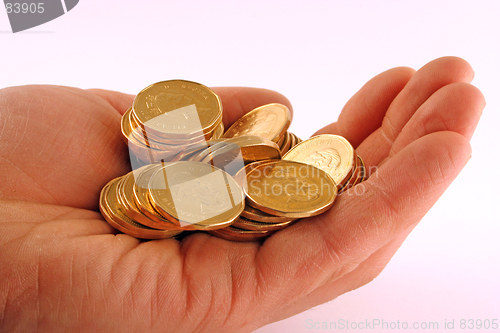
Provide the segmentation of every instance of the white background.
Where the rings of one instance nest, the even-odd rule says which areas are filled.
[[[5,10],[0,9],[0,87],[38,83],[65,85],[87,88],[96,87],[135,93],[153,82],[177,78],[192,80],[211,86],[254,86],[277,90],[287,96],[294,106],[294,121],[290,130],[303,138],[310,136],[315,130],[336,119],[344,103],[371,77],[390,68],[404,65],[417,69],[432,59],[447,55],[460,56],[470,62],[475,71],[474,83],[484,94],[488,104],[472,141],[473,150],[472,159],[459,177],[417,227],[382,274],[369,285],[291,318],[262,328],[258,332],[293,332],[326,331],[307,328],[307,320],[318,322],[381,320],[388,322],[438,322],[440,329],[432,332],[444,331],[444,321],[454,320],[456,332],[475,332],[458,328],[460,319],[500,319],[500,263],[498,178],[500,131],[499,65],[500,1],[317,1],[311,4],[288,1],[115,1],[82,0],[74,9],[58,19],[24,32],[12,35]],[[354,330],[348,332],[383,332],[392,330]]]

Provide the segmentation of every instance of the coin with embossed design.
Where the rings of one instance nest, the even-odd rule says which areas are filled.
[[[232,177],[224,171],[216,167],[202,163],[189,161],[179,161],[170,163],[156,171],[152,176],[148,184],[150,202],[154,209],[166,218],[173,217],[183,227],[204,230],[219,229],[230,225],[241,213],[244,208],[244,193]]]
[[[222,113],[222,105],[220,99],[210,88],[198,83],[182,80],[172,80],[159,82],[149,86],[141,91],[134,100],[133,105],[133,112],[136,118],[144,129],[164,138],[192,138],[214,130],[219,124]]]
[[[356,163],[356,155],[354,150],[350,143],[344,138],[337,135],[323,134],[311,138],[298,144],[290,150],[283,156],[283,160],[288,160],[306,163],[317,167],[327,172],[333,179],[340,189],[350,177],[354,170]]]
[[[247,195],[247,204],[269,214],[294,218],[300,218],[307,217],[319,214],[329,209],[333,204],[337,194],[337,187],[333,180],[325,171],[308,164],[292,161],[286,161],[282,160],[271,163],[258,165],[247,174],[248,186],[245,190]]]
[[[246,194],[247,188],[251,180],[247,176],[250,172],[258,166],[269,164],[271,164],[280,160],[276,159],[274,160],[268,160],[258,161],[245,165],[245,167],[239,170],[234,176],[234,178],[237,183],[243,190]],[[259,173],[257,173],[252,176],[254,180],[258,181]],[[263,172],[261,168],[259,172]]]
[[[284,105],[275,103],[259,107],[249,112],[239,119],[224,133],[223,137],[228,138],[239,136],[248,135],[261,136],[274,142],[278,142],[283,139],[291,121],[291,114],[288,108]]]

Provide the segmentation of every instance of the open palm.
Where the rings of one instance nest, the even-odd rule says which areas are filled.
[[[470,157],[469,142],[484,106],[483,96],[470,82],[473,76],[471,67],[462,59],[449,57],[435,60],[416,72],[408,68],[396,68],[380,74],[366,84],[346,105],[337,122],[317,132],[339,134],[348,139],[371,170],[370,179],[339,196],[333,209],[319,216],[302,220],[268,238],[263,244],[230,242],[202,233],[193,234],[180,241],[172,239],[143,242],[123,234],[119,234],[104,221],[97,208],[99,191],[111,179],[129,172],[128,151],[120,133],[120,117],[132,103],[133,96],[107,91],[48,86],[13,87],[0,92],[0,331],[76,331],[247,332],[320,304],[367,283],[379,274],[410,232],[458,174]],[[260,105],[277,102],[290,106],[285,97],[271,91],[247,88],[214,88],[223,101],[225,128],[243,114]]]

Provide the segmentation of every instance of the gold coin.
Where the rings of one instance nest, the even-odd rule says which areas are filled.
[[[247,174],[248,186],[246,190],[248,204],[264,212],[274,215],[295,218],[302,218],[317,215],[327,210],[333,205],[337,192],[337,187],[330,176],[324,171],[311,165],[298,162],[281,160],[272,163],[259,165],[257,166]]]
[[[234,221],[233,226],[234,227],[245,230],[268,231],[275,231],[280,230],[294,223],[296,219],[285,221],[287,222],[275,223],[264,223],[250,220],[240,216],[239,218]]]
[[[249,163],[262,160],[275,159],[281,159],[281,154],[279,148],[277,144],[263,137],[253,136],[240,136],[228,139],[224,142],[235,144],[239,146],[241,150],[241,154],[243,159],[246,164]]]
[[[359,160],[361,164],[361,170],[362,176],[360,181],[358,182],[360,183],[366,180],[367,178],[367,171],[366,166],[363,159],[358,155]]]
[[[295,136],[297,140],[297,144],[298,144],[304,141],[305,140],[303,140],[294,134],[294,136]]]
[[[142,161],[149,163],[157,163],[163,161],[169,161],[178,154],[177,152],[167,151],[160,150],[148,147],[129,139],[128,143],[129,153]]]
[[[155,213],[150,211],[150,205],[139,208],[135,199],[134,191],[135,181],[135,177],[139,177],[140,174],[150,167],[146,166],[131,172],[122,178],[122,180],[118,186],[118,198],[122,205],[123,205],[128,216],[141,224],[152,228],[166,230],[182,230],[173,223],[160,217]],[[148,215],[144,214],[145,208],[148,212]],[[152,215],[152,218],[148,217]]]
[[[136,136],[140,134],[138,134],[132,130],[130,123],[131,108],[123,116],[121,122],[121,127],[122,133],[128,145],[130,152],[137,158],[143,161],[147,161],[149,163],[153,163],[162,161],[167,161],[173,158],[178,152],[180,148],[172,146],[162,146],[162,149],[153,148],[148,146],[146,141],[144,137],[141,138]]]
[[[291,135],[289,132],[286,132],[285,136],[284,136],[285,138],[280,148],[281,155],[283,155],[287,152],[288,152],[291,147],[292,140]]]
[[[209,147],[192,158],[193,161],[198,161],[216,166],[223,169],[230,174],[234,175],[246,164],[261,160],[276,159],[280,159],[281,155],[277,144],[271,141],[261,137],[251,136],[243,136],[239,137],[231,138],[210,147]]]
[[[127,143],[129,139],[127,138],[129,137],[131,132],[130,121],[130,115],[132,111],[132,108],[129,108],[123,115],[121,119],[121,130],[123,137]]]
[[[181,161],[185,161],[194,156],[196,156],[201,152],[214,144],[220,142],[217,140],[214,141],[210,140],[208,141],[204,141],[196,144],[190,145],[189,145],[179,152],[176,156],[172,158],[171,162]]]
[[[356,162],[353,166],[353,170],[352,174],[346,182],[344,183],[339,191],[339,193],[341,193],[347,190],[351,187],[354,186],[359,179],[361,175],[360,170],[360,165],[359,158],[358,160],[356,153],[355,156],[355,162]]]
[[[161,168],[162,164],[152,164],[146,166],[143,170],[137,170],[133,171],[135,181],[133,185],[133,199],[140,211],[150,219],[154,221],[160,225],[169,226],[165,229],[181,228],[177,224],[165,218],[153,208],[148,198],[148,194],[149,190],[148,186],[151,178],[154,173]]]
[[[262,142],[262,143],[244,146],[241,147],[242,156],[245,163],[251,163],[257,161],[273,159],[281,159],[281,153],[278,147],[275,143],[271,141],[265,140],[267,142]]]
[[[223,146],[212,152],[201,161],[200,162],[212,165],[223,170],[232,176],[234,176],[238,171],[244,167],[244,160],[241,149],[238,145],[229,143],[225,143]]]
[[[363,177],[363,167],[361,159],[357,156],[358,163],[357,164],[357,177],[355,181],[352,185],[353,186],[354,186],[358,184],[362,181]]]
[[[289,150],[299,143],[297,142],[297,138],[296,135],[290,132],[287,132],[290,134],[291,140],[290,146]]]
[[[211,141],[209,145],[204,149],[199,152],[199,154],[192,156],[190,160],[196,162],[200,162],[212,153],[221,148],[225,146],[225,141],[220,140],[215,142]]]
[[[167,139],[157,136],[152,133],[140,128],[138,124],[134,122],[134,114],[127,111],[122,118],[122,134],[131,141],[133,141],[137,144],[162,151],[167,151],[175,153],[183,149],[188,145],[196,144],[204,141],[207,139],[203,135],[187,139]]]
[[[211,137],[211,139],[217,139],[221,138],[224,133],[224,125],[221,120],[219,125],[216,128],[213,133]]]
[[[277,160],[264,160],[255,162],[245,165],[245,167],[239,170],[234,176],[234,178],[237,183],[244,191],[245,194],[247,191],[249,179],[247,178],[247,174],[257,167],[262,165],[271,164],[279,160],[275,159]]]
[[[360,183],[362,181],[363,175],[363,167],[361,158],[357,155],[356,154],[357,164],[356,171],[357,175],[356,179],[351,186],[351,187],[356,185]]]
[[[138,147],[143,147],[148,148],[147,143],[142,135],[137,134],[134,130],[136,125],[131,124],[132,109],[131,108],[121,117],[121,130],[126,143],[133,144]]]
[[[217,237],[220,238],[231,241],[246,242],[255,241],[263,239],[269,237],[274,231],[245,230],[241,229],[231,226],[225,228],[214,230],[208,231],[208,233]]]
[[[241,136],[225,139],[225,143],[232,143],[236,144],[241,148],[243,157],[246,162],[252,162],[260,160],[269,159],[280,159],[281,157],[279,150],[279,146],[274,142],[263,137],[257,136],[249,135],[247,136]]]
[[[296,220],[295,219],[287,218],[289,217],[276,216],[263,212],[251,206],[248,205],[247,204],[241,214],[241,216],[246,218],[247,219],[252,220],[257,222],[274,224],[277,223],[284,223]]]
[[[190,228],[205,230],[223,228],[230,225],[240,214],[244,207],[244,193],[231,176],[224,171],[211,165],[195,162],[181,161],[167,164],[155,172],[149,182],[149,199],[155,210],[168,219],[172,217],[179,222],[179,225],[185,229]]]
[[[191,138],[212,131],[218,124],[222,116],[222,105],[219,97],[209,88],[201,84],[183,80],[170,80],[156,83],[147,87],[140,92],[134,100],[133,107],[133,112],[143,128],[159,136],[167,138],[171,137],[178,138]]]
[[[166,224],[173,223],[166,219],[154,210],[150,203],[148,199],[148,193],[149,189],[148,187],[149,181],[154,173],[161,168],[161,164],[157,163],[148,165],[142,170],[137,170],[133,171],[135,180],[134,185],[132,191],[134,201],[136,205],[142,213],[152,220],[159,224]]]
[[[125,182],[130,175],[130,173],[121,177],[121,179],[117,182],[116,187],[117,197],[116,197],[118,204],[122,207],[125,214],[130,218],[135,221],[139,223],[156,229],[160,229],[153,226],[149,226],[147,223],[148,218],[139,211],[134,202],[130,203],[125,196],[124,186]],[[146,221],[146,223],[142,222]]]
[[[355,175],[356,173],[355,179],[350,178],[352,179],[348,182],[351,184],[346,184],[339,193],[344,191],[350,188],[355,186],[363,181],[365,177],[365,168],[363,160],[357,154],[357,159],[358,161],[356,170]]]
[[[131,152],[129,152],[130,162],[132,170],[133,169],[137,169],[143,166],[149,165],[151,163],[147,162],[146,162],[138,158]]]
[[[195,144],[186,146],[184,150],[183,150],[176,156],[174,158],[171,162],[180,161],[189,161],[187,160],[193,161],[198,158],[199,155],[207,149],[212,147],[212,151],[214,146],[219,144],[224,141],[229,140],[224,138],[220,138],[218,139],[213,139]],[[206,157],[206,153],[205,154]]]
[[[194,160],[196,157],[203,149],[202,150],[194,151],[195,152],[191,151],[190,152],[189,154],[182,152],[172,160],[172,162],[179,161],[194,161]]]
[[[298,144],[283,156],[283,160],[288,160],[306,163],[317,167],[327,172],[333,179],[339,188],[347,181],[352,174],[354,165],[356,163],[354,150],[350,143],[344,138],[340,136],[327,134],[324,134],[313,137]]]
[[[223,129],[222,116],[218,118],[215,125],[213,129],[198,133],[191,135],[193,136],[177,135],[173,135],[166,137],[163,135],[157,135],[152,131],[147,129],[142,126],[140,120],[138,120],[133,111],[129,116],[130,126],[134,131],[131,133],[140,138],[144,137],[150,140],[169,145],[184,145],[187,143],[197,143],[202,141],[209,140],[214,136],[218,135],[222,135]]]
[[[281,139],[282,139],[290,124],[291,120],[291,114],[288,108],[282,104],[274,103],[259,107],[249,112],[239,119],[224,133],[223,137],[228,138],[245,135],[249,135],[260,136],[277,143]]]
[[[171,146],[183,146],[200,143],[207,140],[211,140],[216,135],[220,136],[221,126],[223,126],[221,117],[218,122],[217,126],[212,130],[187,138],[182,136],[176,137],[172,136],[167,138],[160,136],[156,135],[152,132],[142,128],[139,123],[140,122],[134,120],[134,115],[133,112],[130,116],[130,126],[133,130],[132,129],[132,134],[138,141],[146,143],[148,146],[159,145],[155,148],[163,149],[162,145]]]
[[[156,138],[152,133],[149,133],[141,128],[135,117],[131,107],[122,117],[122,133],[127,139],[148,147],[151,147],[157,149],[165,149],[162,146],[158,147],[150,144],[150,141],[154,142]]]
[[[278,146],[278,147],[282,147],[284,143],[286,136],[286,134],[285,134],[281,136],[276,142]]]
[[[161,230],[153,229],[140,224],[130,218],[124,213],[122,208],[117,201],[116,183],[122,178],[120,177],[109,182],[103,189],[100,196],[100,209],[103,216],[110,225],[116,229],[136,238],[149,239],[160,239],[169,238],[182,232],[183,231]]]

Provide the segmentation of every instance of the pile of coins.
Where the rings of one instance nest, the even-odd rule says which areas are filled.
[[[170,160],[188,145],[193,145],[205,142],[207,140],[220,138],[225,130],[222,121],[222,105],[220,99],[213,91],[202,85],[193,82],[177,80],[173,80],[154,84],[142,90],[136,97],[131,108],[123,115],[121,124],[122,128],[122,133],[126,139],[131,153],[141,162],[152,163]]]
[[[162,239],[176,236],[183,232],[204,231],[221,238],[234,241],[251,241],[263,239],[303,218],[320,214],[331,208],[337,195],[364,180],[366,175],[363,161],[345,138],[334,135],[320,135],[303,141],[288,130],[291,122],[291,114],[287,107],[277,103],[261,106],[249,112],[239,119],[225,132],[222,123],[222,107],[219,97],[207,87],[197,83],[179,80],[158,82],[146,88],[137,95],[132,106],[122,118],[122,133],[130,148],[131,160],[139,162],[132,172],[111,181],[103,188],[100,198],[100,209],[105,219],[115,228],[129,235],[143,239]]]
[[[125,233],[138,238],[151,239],[167,238],[178,234],[186,230],[208,230],[227,227],[240,215],[244,207],[244,194],[233,178],[222,170],[204,163],[183,161],[184,162],[146,165],[108,183],[101,192],[100,205],[103,216],[113,227]],[[231,197],[227,195],[228,190]]]

